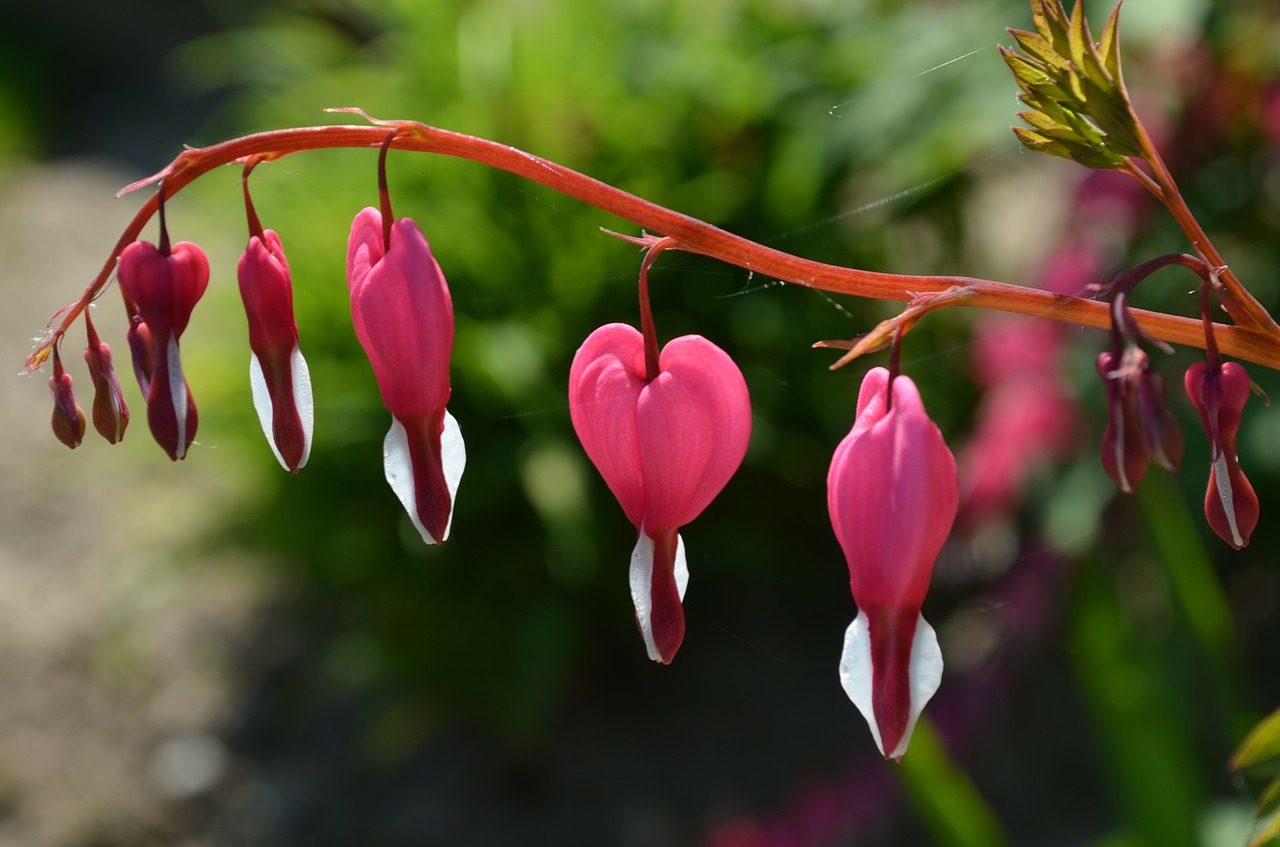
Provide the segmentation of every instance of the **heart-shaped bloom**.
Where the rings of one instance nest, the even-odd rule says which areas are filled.
[[[384,246],[382,212],[372,207],[363,209],[354,219],[348,247],[347,272],[354,328],[375,372],[383,402],[394,420],[384,443],[384,464],[386,479],[428,545],[445,541],[449,532],[457,488],[465,465],[465,450],[457,423],[445,408],[451,393],[449,369],[454,333],[452,304],[446,281],[419,227],[406,217],[391,224],[389,246]]]
[[[835,451],[828,477],[828,504],[834,530],[847,558],[852,594],[860,612],[847,631],[840,666],[840,678],[847,693],[867,721],[882,755],[901,760],[921,710],[940,684],[943,662],[934,631],[920,614],[935,562],[956,517],[958,498],[956,463],[937,426],[928,418],[916,386],[908,377],[892,377],[884,367],[869,370],[861,386],[854,426]]]
[[[1205,502],[1206,516],[1214,531],[1234,548],[1240,549],[1247,545],[1259,519],[1260,510],[1257,495],[1238,464],[1237,453],[1237,436],[1243,408],[1251,392],[1250,380],[1245,368],[1236,362],[1226,362],[1216,369],[1198,361],[1189,368],[1185,376],[1185,387],[1190,398],[1198,410],[1211,447],[1211,467]]]
[[[638,624],[650,659],[669,664],[682,642],[685,626],[681,602],[689,579],[683,543],[678,530],[698,516],[722,489],[744,459],[751,429],[749,396],[741,372],[725,352],[702,336],[683,336],[668,343],[659,354],[657,377],[647,379],[643,335],[631,326],[615,323],[598,328],[583,342],[572,363],[569,385],[569,405],[574,428],[585,450],[637,530],[638,539],[631,558],[630,585]]]
[[[250,378],[254,404],[264,432],[276,457],[285,469],[295,473],[306,464],[311,446],[313,426],[313,402],[309,370],[300,350],[293,307],[290,271],[280,240],[274,230],[264,230],[261,236],[252,235],[238,265],[239,286],[248,319],[251,353]]]
[[[208,261],[202,249],[190,242],[177,242],[167,254],[148,242],[135,242],[124,249],[119,259],[118,276],[121,288],[137,309],[137,321],[130,342],[135,349],[145,344],[149,357],[149,367],[135,356],[135,369],[141,384],[145,376],[149,426],[156,440],[175,461],[184,458],[197,430],[197,411],[182,370],[178,340],[187,326],[193,309],[207,287],[209,275]]]

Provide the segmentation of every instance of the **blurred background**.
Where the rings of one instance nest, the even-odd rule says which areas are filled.
[[[1106,407],[1093,362],[1107,334],[958,311],[929,317],[906,341],[903,364],[960,459],[965,505],[924,610],[941,637],[948,673],[901,766],[884,762],[835,674],[844,630],[855,615],[843,558],[827,520],[824,482],[832,450],[851,425],[858,382],[878,356],[835,373],[813,340],[852,337],[894,312],[893,305],[827,296],[693,256],[664,254],[652,278],[659,336],[701,332],[734,355],[753,395],[753,438],[743,469],[684,536],[689,551],[688,636],[670,668],[649,663],[634,625],[625,572],[635,533],[574,440],[564,393],[575,348],[602,322],[635,320],[636,250],[598,231],[635,227],[503,173],[444,158],[393,152],[388,162],[395,212],[418,220],[450,281],[458,320],[451,404],[471,453],[448,545],[424,548],[381,476],[380,445],[389,421],[349,320],[342,264],[351,217],[376,201],[376,154],[341,149],[293,156],[256,170],[253,194],[264,225],[280,232],[292,266],[301,339],[317,394],[314,452],[299,477],[281,472],[263,439],[249,398],[247,333],[232,270],[246,238],[238,168],[208,175],[169,204],[171,235],[206,247],[214,279],[183,340],[184,363],[202,417],[198,444],[175,466],[149,438],[142,401],[126,378],[134,420],[122,446],[90,436],[73,456],[51,436],[45,372],[6,385],[0,422],[0,845],[92,847],[163,845],[664,845],[716,847],[859,845],[1244,845],[1260,784],[1228,773],[1225,762],[1251,725],[1280,702],[1280,535],[1272,530],[1280,480],[1276,412],[1252,400],[1241,431],[1241,459],[1263,502],[1263,523],[1247,550],[1233,553],[1202,520],[1208,449],[1180,383],[1196,351],[1156,354],[1189,447],[1176,476],[1152,468],[1137,496],[1119,496],[1096,460]],[[1125,181],[1021,150],[1011,133],[1017,91],[994,46],[1031,17],[1015,0],[965,2],[296,0],[173,4],[134,0],[119,4],[5,4],[0,10],[0,350],[14,375],[47,318],[88,284],[144,196],[112,194],[193,147],[264,129],[335,121],[324,107],[350,106],[507,142],[782,250],[825,261],[883,270],[987,277],[1081,294],[1126,266],[1187,245],[1168,217]],[[1123,15],[1128,84],[1202,222],[1250,289],[1274,309],[1280,256],[1280,15],[1272,3],[1130,0]],[[1194,280],[1174,269],[1143,285],[1136,304],[1195,315]],[[94,311],[99,330],[123,357],[124,316],[111,291]],[[90,399],[75,329],[64,350],[83,405]],[[1280,393],[1274,373],[1252,369],[1262,390]]]

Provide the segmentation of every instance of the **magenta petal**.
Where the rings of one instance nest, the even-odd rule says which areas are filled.
[[[575,431],[587,454],[622,507],[629,521],[638,528],[643,521],[646,507],[645,486],[636,421],[638,400],[645,386],[643,341],[640,333],[629,325],[614,323],[596,329],[581,346],[573,360],[570,376],[570,412]]]
[[[660,375],[640,392],[636,415],[643,478],[646,489],[645,526],[652,531],[682,526],[694,520],[729,481],[744,457],[749,440],[751,420],[747,388],[740,371],[725,352],[701,336],[686,336],[669,341],[660,354]]]
[[[833,526],[848,560],[854,598],[859,606],[919,607],[927,591],[933,564],[949,533],[957,510],[958,490],[955,461],[936,425],[928,418],[914,383],[901,375],[893,381],[893,404],[887,411],[886,374],[875,368],[866,378],[858,406],[863,409],[851,431],[835,451],[828,479],[828,505]]]
[[[391,249],[379,258],[381,230],[376,240],[368,241],[375,211],[367,208],[357,218],[352,230],[348,266],[355,276],[349,277],[352,312],[356,333],[372,364],[385,405],[394,416],[405,417],[443,410],[450,396],[449,365],[454,337],[454,321],[449,289],[423,235],[412,220],[401,217],[391,228]],[[366,261],[376,262],[366,269]]]

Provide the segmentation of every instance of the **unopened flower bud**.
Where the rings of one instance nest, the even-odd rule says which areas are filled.
[[[1211,466],[1205,501],[1206,518],[1214,531],[1234,548],[1240,549],[1247,545],[1259,519],[1260,510],[1257,495],[1239,466],[1237,454],[1237,436],[1243,408],[1251,392],[1250,380],[1244,366],[1234,362],[1226,362],[1219,368],[1211,368],[1204,363],[1196,363],[1188,369],[1185,379],[1187,393],[1199,412],[1211,449]]]
[[[84,355],[94,386],[93,419],[95,428],[110,443],[115,444],[122,439],[129,420],[129,412],[113,364],[110,347],[99,338],[86,311],[85,317],[88,335],[88,343]]]
[[[54,402],[54,408],[51,421],[53,431],[58,440],[70,448],[75,449],[82,442],[86,426],[86,417],[84,412],[75,400],[72,388],[72,379],[64,370],[56,347],[53,356],[53,374],[50,379],[49,383]]]

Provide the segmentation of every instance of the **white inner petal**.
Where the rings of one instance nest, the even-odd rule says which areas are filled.
[[[384,441],[384,466],[385,478],[427,544],[438,543],[425,528],[417,513],[416,502],[416,490],[406,431],[401,423],[393,418],[392,426]],[[466,462],[465,447],[456,419],[446,411],[441,439],[441,457],[443,474],[450,499],[450,506],[444,533],[440,541],[447,539],[452,522],[457,491]]]
[[[661,662],[662,658],[654,639],[652,621],[652,584],[655,544],[642,528],[630,559],[630,588],[637,619],[648,656],[651,660]],[[679,597],[683,600],[689,577],[683,539],[677,534],[677,549],[674,571]]]
[[[402,504],[426,544],[437,543],[423,525],[417,514],[415,486],[406,431],[401,423],[393,417],[392,425],[384,441],[384,471],[387,482]]]
[[[441,437],[441,457],[443,473],[450,498],[450,509],[443,540],[448,538],[455,509],[456,495],[466,462],[465,445],[456,419],[446,409],[444,417],[444,425]]]
[[[630,568],[630,587],[637,620],[648,656],[652,661],[661,661],[661,656],[656,646],[653,634],[651,616],[652,608],[651,597],[654,551],[654,542],[641,530],[635,547],[631,555]]]
[[[288,471],[288,467],[273,439],[273,430],[274,418],[273,407],[260,361],[255,353],[251,353],[250,367],[249,371],[251,391],[255,410],[259,418],[260,424],[270,448],[280,464]]]
[[[839,669],[841,683],[847,694],[867,722],[880,753],[885,755],[880,732],[874,716],[872,693],[873,676],[869,634],[866,615],[860,612],[847,629]],[[893,758],[900,758],[905,753],[918,718],[926,704],[940,686],[943,666],[942,655],[934,629],[920,615],[912,645],[908,671],[911,702],[908,723],[898,747],[888,755]]]
[[[186,384],[182,368],[178,344],[176,336],[170,336],[168,343],[168,357],[169,363],[168,374],[171,396],[174,407],[177,424],[177,439],[175,458],[180,459],[185,457],[187,442],[185,433],[188,402]]]
[[[1232,535],[1233,543],[1237,548],[1244,547],[1244,541],[1239,531],[1234,510],[1234,498],[1228,463],[1223,450],[1217,450],[1218,455],[1213,464],[1213,476],[1218,496],[1223,508]]]
[[[314,422],[314,403],[309,368],[299,346],[295,345],[291,354],[290,363],[294,403],[302,426],[304,437],[303,453],[298,465],[299,470],[307,464],[311,448]]]
[[[305,466],[309,458],[312,440],[314,416],[314,405],[308,366],[296,344],[290,357],[290,363],[294,403],[303,429],[304,441],[303,453],[298,468]],[[261,364],[257,354],[251,354],[250,369],[250,382],[254,406],[259,418],[264,434],[273,453],[283,468],[290,470],[275,442],[273,430],[274,426],[274,409]]]

